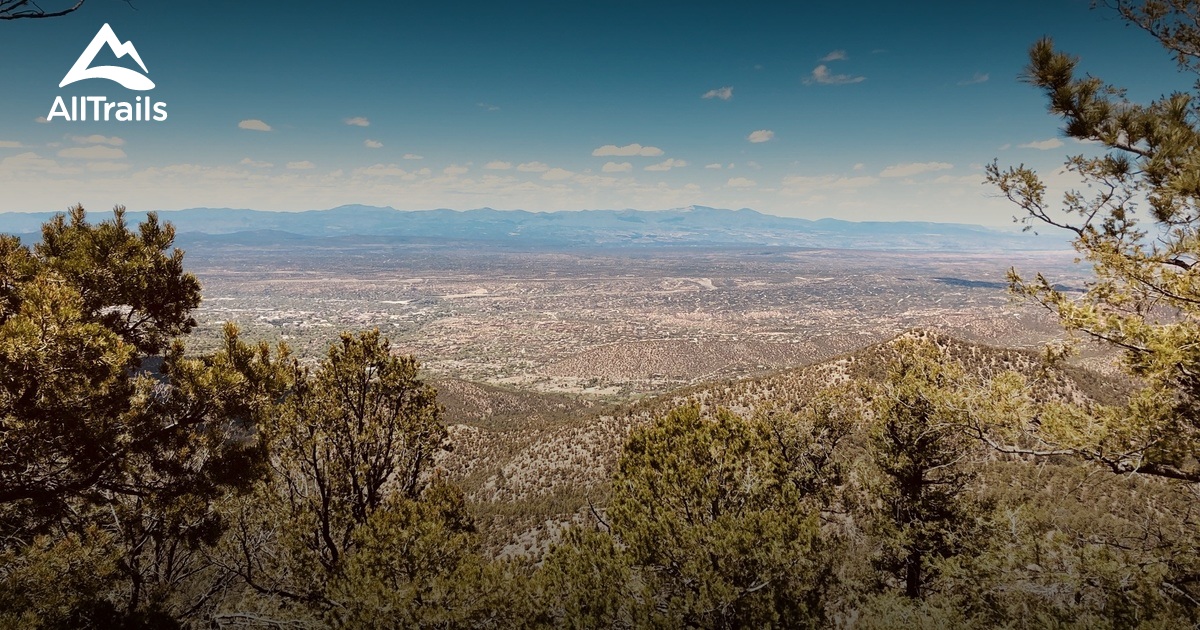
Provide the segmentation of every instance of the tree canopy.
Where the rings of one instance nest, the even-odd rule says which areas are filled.
[[[260,410],[286,386],[288,373],[280,369],[286,349],[274,356],[267,346],[250,347],[240,340],[235,326],[226,327],[223,347],[211,356],[186,356],[179,337],[196,326],[191,314],[200,301],[200,283],[182,269],[182,252],[172,248],[175,230],[152,214],[133,232],[125,222],[123,207],[116,208],[111,219],[93,225],[78,205],[44,225],[41,242],[29,248],[10,236],[0,236],[0,526],[13,567],[29,563],[31,581],[66,552],[95,560],[95,575],[123,585],[119,598],[77,591],[78,601],[62,604],[78,625],[88,625],[107,613],[139,615],[176,604],[186,609],[201,602],[170,604],[158,597],[170,591],[199,546],[215,543],[223,528],[223,518],[213,507],[229,493],[246,491],[265,472],[263,444],[254,431]]]
[[[988,169],[988,180],[1024,211],[1027,230],[1041,225],[1064,230],[1095,275],[1081,294],[1062,289],[1041,273],[1029,278],[1013,270],[1009,276],[1015,291],[1052,311],[1066,330],[1117,349],[1123,354],[1125,370],[1145,386],[1125,406],[1087,409],[1061,408],[1048,411],[1025,435],[1033,440],[1025,452],[1073,453],[1122,473],[1140,473],[1200,483],[1200,356],[1200,133],[1196,94],[1176,91],[1144,104],[1129,101],[1124,90],[1077,70],[1079,60],[1056,48],[1047,37],[1031,47],[1025,79],[1046,94],[1049,112],[1061,118],[1065,135],[1087,142],[1088,152],[1069,158],[1065,168],[1082,179],[1087,188],[1066,191],[1059,203],[1049,198],[1044,180],[1027,166],[1002,168],[995,162]],[[1120,1],[1114,5],[1125,18],[1156,36],[1185,70],[1195,72],[1200,28],[1197,2],[1154,0],[1140,3]]]

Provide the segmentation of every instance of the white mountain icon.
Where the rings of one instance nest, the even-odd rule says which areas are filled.
[[[149,73],[132,42],[121,42],[109,25],[105,22],[87,47],[59,84],[60,88],[78,81],[96,78],[107,79],[118,83],[128,89],[141,91],[153,89],[155,85],[148,77],[131,69],[117,66],[103,66],[89,67],[103,46],[107,45],[118,59],[128,54],[146,73]]]

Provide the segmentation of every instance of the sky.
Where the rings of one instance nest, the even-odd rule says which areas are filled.
[[[76,13],[53,19],[0,22],[0,212],[61,210],[78,202],[95,211],[121,204],[138,211],[214,206],[289,211],[363,204],[407,209],[666,209],[696,204],[807,218],[944,221],[1008,225],[1017,209],[982,183],[984,163],[1036,166],[1057,186],[1069,183],[1057,171],[1068,155],[1095,149],[1063,137],[1040,92],[1020,80],[1029,46],[1043,35],[1080,59],[1080,69],[1129,90],[1130,99],[1143,101],[1193,85],[1152,38],[1085,0],[884,2],[562,2],[264,2],[136,0],[89,0]],[[105,23],[140,54],[155,88],[138,92],[101,78],[58,85]],[[167,105],[164,121],[45,121],[57,96],[99,96],[129,103],[142,96]],[[113,64],[140,70],[132,60],[103,49],[92,65]]]

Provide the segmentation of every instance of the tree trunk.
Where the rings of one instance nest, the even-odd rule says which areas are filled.
[[[906,560],[906,588],[905,592],[906,596],[912,599],[920,599],[921,595],[922,569],[922,555],[920,551],[915,550],[911,550]]]

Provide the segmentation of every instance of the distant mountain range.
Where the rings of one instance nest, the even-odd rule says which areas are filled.
[[[1065,236],[1042,236],[969,224],[921,222],[855,222],[832,219],[809,220],[768,215],[749,209],[732,210],[695,206],[660,211],[608,210],[541,212],[495,209],[402,211],[387,207],[348,205],[327,210],[280,212],[219,208],[199,208],[159,212],[160,218],[175,224],[181,241],[274,244],[326,239],[353,240],[362,238],[403,242],[491,244],[524,247],[773,246],[882,250],[968,251],[1058,250],[1066,248]],[[0,213],[0,232],[36,237],[41,225],[55,213]],[[130,222],[143,221],[146,212],[129,212]],[[94,211],[89,217],[97,222],[111,215]]]

